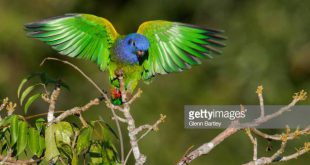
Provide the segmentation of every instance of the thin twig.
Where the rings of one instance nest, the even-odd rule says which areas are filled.
[[[166,116],[161,114],[160,116],[160,120],[159,118],[153,125],[152,124],[150,128],[149,126],[150,125],[144,126],[148,128],[147,131],[138,138],[137,141],[138,142],[146,136],[149,132],[153,130],[157,131],[158,130],[158,126],[159,124],[164,122],[166,117]],[[124,164],[126,164],[132,152],[132,147],[127,154],[126,158],[125,159]],[[141,127],[141,131],[142,129],[143,131],[144,127],[142,127],[140,125],[140,127],[137,128],[140,128]],[[139,131],[137,132],[135,133],[137,134],[139,132],[141,132]]]
[[[246,128],[245,130],[247,135],[248,135],[248,136],[250,140],[253,145],[253,161],[257,160],[257,139],[253,137],[253,134],[252,136],[250,128]]]
[[[263,94],[262,96],[263,91],[263,87],[261,84],[259,87],[258,85],[256,92],[258,96],[259,100],[261,113],[260,118],[264,117],[265,116],[264,103]]]
[[[293,159],[295,159],[300,156],[308,152],[309,152],[309,147],[310,143],[308,142],[309,143],[305,143],[305,147],[301,148],[303,149],[296,150],[298,151],[290,155],[282,157],[283,158],[279,161],[287,161]]]
[[[72,67],[76,70],[91,83],[103,96],[106,100],[110,100],[109,99],[105,92],[100,89],[100,88],[90,77],[86,75],[83,71],[73,64],[67,61],[62,60],[57,58],[49,57],[45,58],[41,63],[40,66],[44,65],[45,61],[50,60],[58,61],[66,64],[71,66]]]
[[[283,153],[286,146],[287,142],[286,140],[282,141],[280,148],[270,157],[263,157],[249,162],[243,165],[262,165],[269,164],[273,162],[279,161],[283,158],[280,155]]]
[[[116,117],[112,117],[112,120],[119,120],[120,122],[127,123],[127,120],[116,115]]]
[[[49,113],[47,112],[43,113],[42,113],[29,116],[23,117],[27,120],[31,120],[29,119],[36,118],[41,116],[45,116]],[[54,111],[54,114],[62,113],[66,111]]]
[[[87,127],[89,125],[87,123],[83,117],[81,112],[77,115],[79,115],[79,118],[83,126],[83,127]]]
[[[270,135],[259,130],[255,128],[251,128],[252,132],[259,136],[260,136],[266,139],[277,140],[281,140],[281,136],[283,135],[280,134]],[[289,134],[288,135],[287,140],[292,140],[302,135],[309,134],[310,134],[310,125],[307,126],[307,127],[302,130],[296,129],[297,130],[293,132]]]
[[[152,126],[151,128],[150,128],[138,138],[138,141],[145,137],[149,132],[153,130],[156,131],[158,130],[158,125],[164,122],[166,118],[166,115],[160,114],[160,119],[155,122]]]
[[[75,131],[74,134],[73,140],[71,145],[71,149],[73,152],[76,145],[77,140],[80,133],[79,131]]]
[[[132,102],[133,102],[138,98],[141,96],[142,92],[143,91],[139,88],[135,95],[126,103],[128,104],[132,104]]]
[[[287,143],[287,139],[285,140],[283,140],[279,149],[271,156],[271,160],[274,161],[276,159],[283,153]]]
[[[67,110],[66,111],[62,113],[52,121],[50,122],[55,123],[56,123],[61,121],[69,116],[79,114],[82,112],[89,110],[92,106],[97,105],[99,105],[100,100],[97,98],[95,98],[85,105],[81,107],[75,107],[71,109]]]

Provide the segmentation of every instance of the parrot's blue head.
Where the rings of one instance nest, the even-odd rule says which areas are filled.
[[[124,38],[123,43],[126,51],[132,55],[134,55],[136,58],[138,60],[133,62],[138,62],[140,63],[144,61],[147,57],[148,55],[148,51],[150,44],[147,38],[144,36],[140,34],[134,33],[130,34],[129,34]]]

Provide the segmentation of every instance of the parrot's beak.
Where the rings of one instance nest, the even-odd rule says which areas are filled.
[[[137,52],[136,50],[136,54],[140,57],[144,55],[145,53],[146,52],[142,50],[138,50]]]

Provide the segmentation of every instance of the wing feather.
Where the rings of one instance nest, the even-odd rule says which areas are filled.
[[[100,69],[105,70],[109,62],[110,51],[109,50],[116,39],[119,35],[116,31],[111,23],[107,20],[93,15],[85,14],[65,14],[67,15],[47,19],[39,22],[31,23],[24,26],[30,37],[35,38],[42,41],[46,43],[63,55],[85,59],[95,62],[99,65]]]
[[[137,32],[146,36],[150,42],[149,55],[148,59],[143,63],[145,70],[143,74],[143,79],[148,79],[157,74],[164,74],[172,72],[176,72],[191,68],[192,65],[200,64],[200,59],[208,58],[212,58],[214,54],[219,54],[222,52],[217,48],[225,46],[225,44],[221,42],[226,38],[221,35],[223,31],[212,29],[206,28],[202,28],[197,26],[186,24],[166,21],[157,20],[145,22],[141,24]]]

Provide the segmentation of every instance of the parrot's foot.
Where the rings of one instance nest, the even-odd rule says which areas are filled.
[[[123,70],[121,69],[116,69],[114,73],[117,77],[119,77],[123,76]]]

